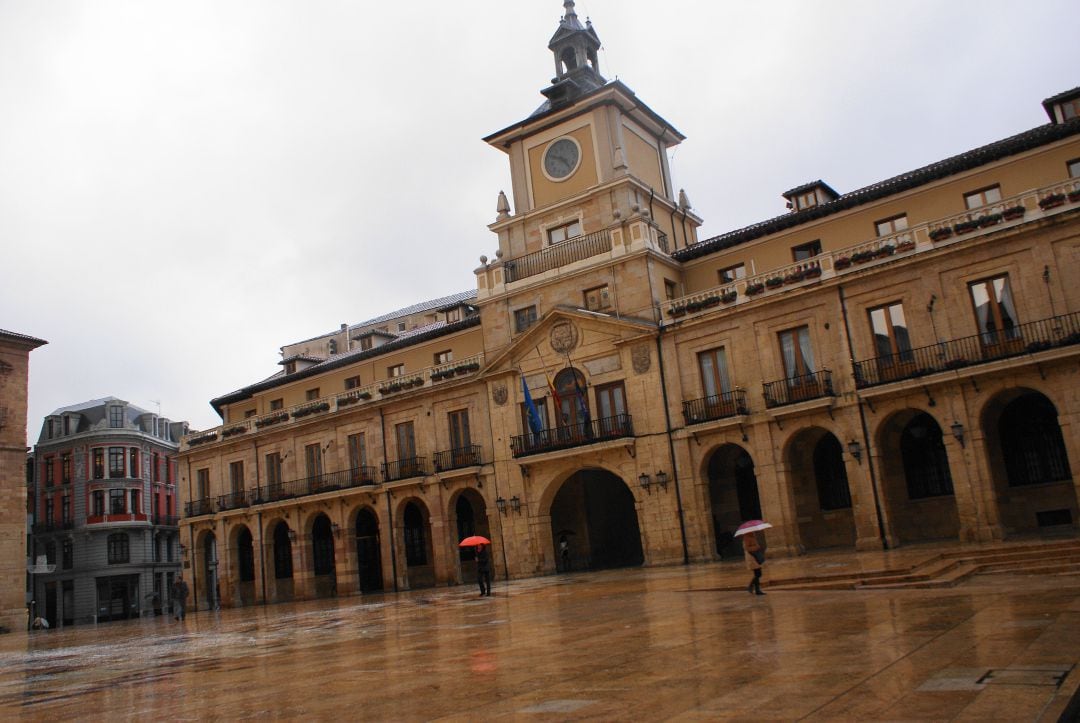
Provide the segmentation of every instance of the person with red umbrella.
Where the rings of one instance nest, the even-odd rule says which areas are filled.
[[[735,533],[735,537],[743,537],[743,546],[747,567],[752,570],[754,576],[747,587],[749,594],[764,595],[760,583],[765,556],[766,545],[763,539],[759,539],[758,533],[773,526],[761,520],[750,520],[740,525]]]
[[[488,548],[491,541],[482,536],[474,535],[464,539],[459,543],[459,547],[475,547],[475,557],[478,583],[480,588],[480,596],[492,596],[491,585],[492,578],[490,556]]]

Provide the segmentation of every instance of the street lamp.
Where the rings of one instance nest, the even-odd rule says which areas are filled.
[[[848,443],[847,447],[850,455],[854,459],[861,465],[861,446],[859,442],[853,438]]]
[[[950,427],[950,429],[954,437],[961,445],[962,449],[965,447],[964,440],[964,429],[963,424],[956,419]]]

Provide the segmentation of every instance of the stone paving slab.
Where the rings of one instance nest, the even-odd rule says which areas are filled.
[[[377,720],[627,720],[767,719],[1056,720],[1080,686],[1080,575],[1063,574],[998,574],[973,577],[952,588],[896,590],[776,590],[763,597],[717,590],[749,578],[741,563],[584,573],[497,583],[493,598],[479,598],[472,588],[459,587],[192,614],[183,624],[159,618],[0,636],[0,718],[29,720],[116,719],[240,720],[254,717]],[[767,563],[765,576],[791,575],[907,564],[940,550],[925,548],[887,553],[826,553]]]

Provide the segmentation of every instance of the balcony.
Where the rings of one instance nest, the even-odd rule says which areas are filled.
[[[809,374],[801,375],[770,382],[764,384],[764,394],[766,405],[769,409],[821,398],[835,396],[832,384],[831,373],[828,369]]]
[[[195,500],[185,503],[185,517],[193,517],[212,514],[215,512],[214,500],[210,498]]]
[[[435,472],[441,472],[482,465],[480,445],[472,445],[443,451],[436,452],[434,459]]]
[[[734,389],[732,391],[683,402],[683,412],[686,425],[749,414],[745,390],[741,389]]]
[[[855,367],[856,388],[862,389],[939,372],[948,371],[1059,347],[1080,344],[1080,311],[1018,325],[1003,330],[954,339],[927,346],[856,362]]]
[[[153,515],[151,518],[151,523],[156,526],[174,527],[178,526],[179,518],[173,515]]]
[[[360,467],[322,474],[290,481],[274,483],[256,489],[247,494],[254,497],[248,503],[257,504],[301,497],[344,489],[375,484],[375,470],[370,467]]]
[[[506,278],[507,283],[527,278],[601,254],[612,251],[612,238],[610,232],[606,230],[600,232],[579,236],[557,244],[552,245],[539,251],[505,262]]]
[[[512,453],[515,458],[588,445],[615,439],[633,436],[632,419],[628,413],[584,423],[570,425],[512,437]]]
[[[225,511],[249,506],[250,502],[245,490],[235,492],[219,496],[217,500],[217,508],[221,511]]]
[[[383,468],[384,481],[388,482],[428,475],[427,460],[423,457],[409,457],[384,463]]]

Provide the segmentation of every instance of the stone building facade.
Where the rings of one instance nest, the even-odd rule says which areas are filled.
[[[26,526],[27,522],[25,487],[26,472],[27,394],[30,352],[46,343],[40,339],[0,329],[0,632],[26,628],[27,620],[26,604],[27,548]]]
[[[177,456],[180,439],[188,430],[185,422],[175,422],[114,397],[108,397],[58,409],[45,418],[30,460],[31,477],[29,483],[32,552],[36,561],[44,556],[49,572],[33,574],[33,593],[38,613],[54,627],[105,622],[159,614],[169,610],[171,584],[180,567],[180,544],[178,535]]]
[[[712,560],[741,554],[731,533],[746,518],[771,521],[770,551],[790,555],[821,547],[873,549],[927,539],[992,540],[1020,534],[1075,533],[1078,521],[1080,298],[1080,88],[1046,100],[1049,124],[843,195],[820,180],[786,192],[790,213],[704,240],[686,194],[672,187],[666,151],[684,137],[621,82],[603,79],[598,63],[599,37],[569,3],[550,44],[557,73],[534,114],[484,139],[510,160],[513,200],[500,193],[493,224],[499,251],[475,270],[477,291],[426,303],[283,348],[280,374],[213,400],[225,424],[186,438],[181,449],[181,494],[189,501],[182,524],[200,603],[236,604],[456,583],[472,579],[471,559],[456,541],[473,533],[492,537],[498,573],[515,578],[572,569]]]

